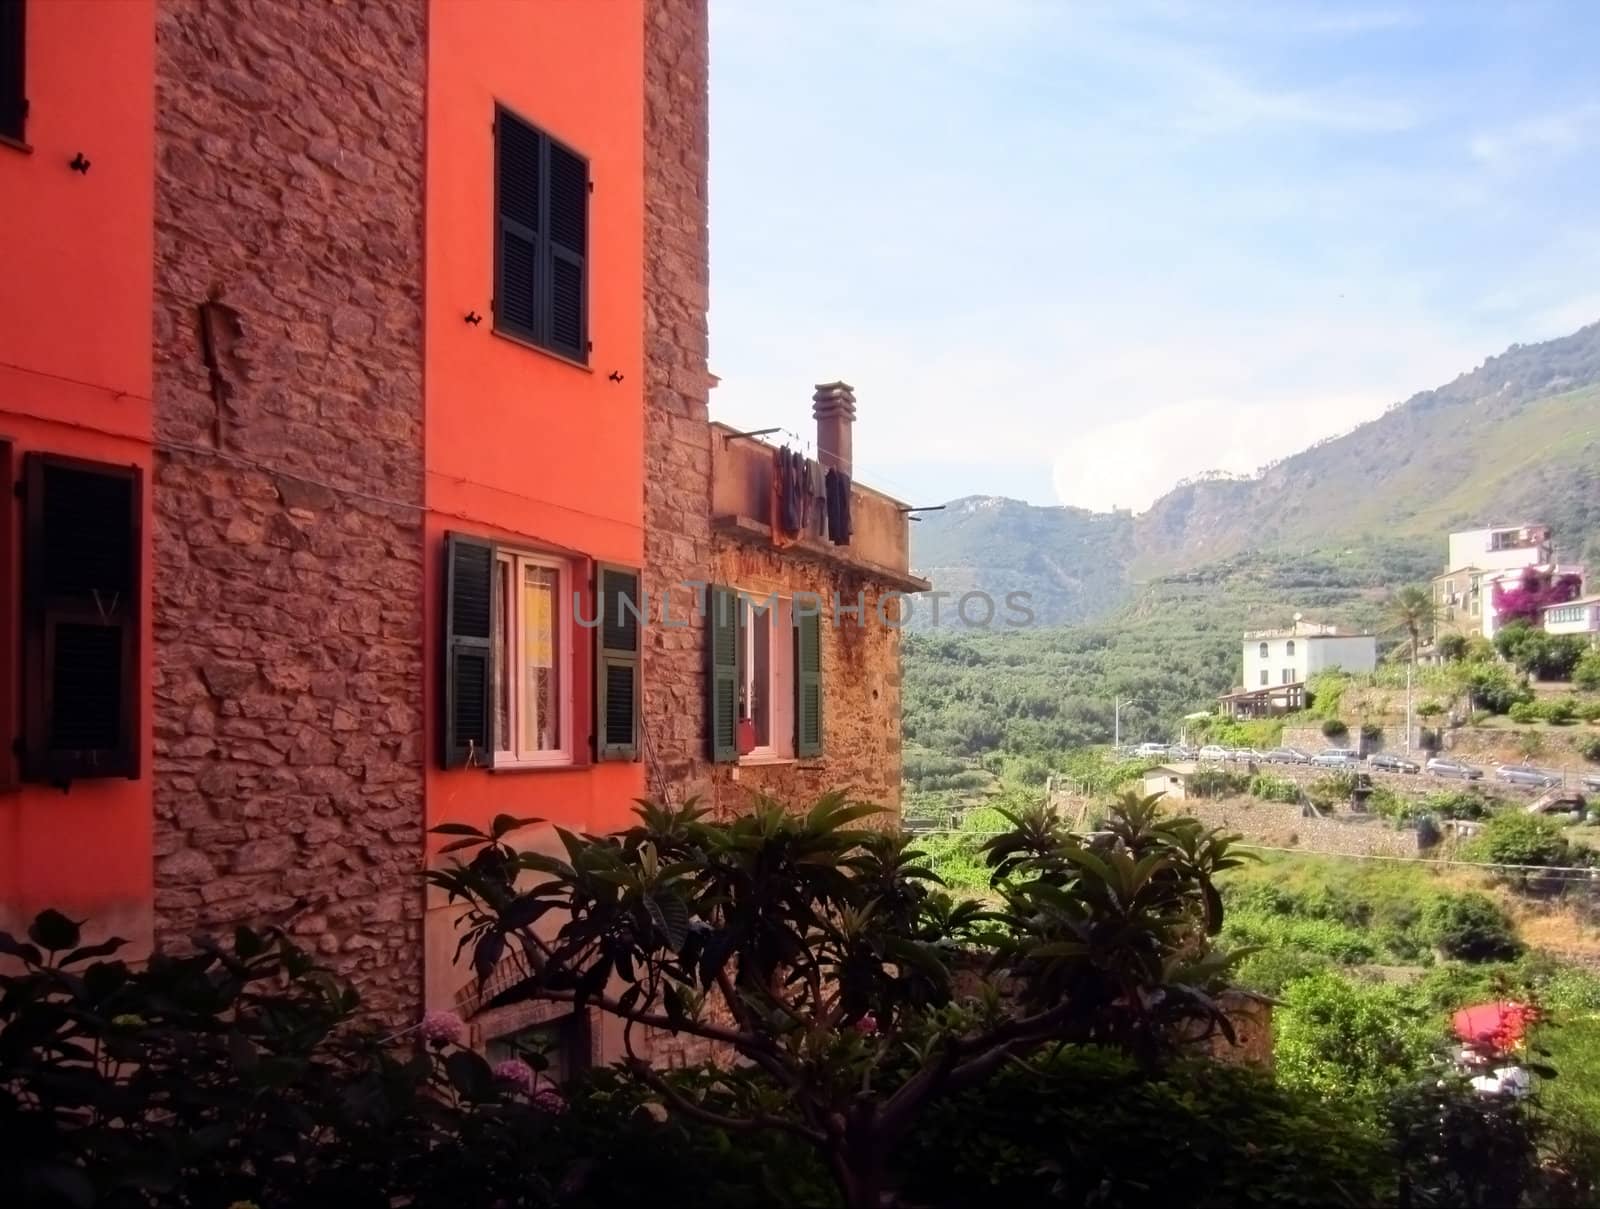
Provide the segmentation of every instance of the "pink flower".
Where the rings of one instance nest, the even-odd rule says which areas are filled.
[[[567,1111],[567,1103],[564,1096],[557,1090],[551,1087],[543,1087],[532,1096],[533,1105],[540,1110],[553,1115],[559,1115]]]
[[[440,1043],[463,1044],[466,1032],[464,1022],[454,1011],[429,1011],[424,1015],[420,1028],[423,1038],[430,1042]]]
[[[874,1013],[867,1013],[854,1022],[852,1027],[859,1033],[863,1035],[875,1035],[878,1031],[878,1024]]]
[[[509,1058],[493,1066],[492,1074],[496,1080],[513,1085],[524,1094],[532,1093],[535,1082],[535,1073],[527,1063],[517,1058]]]

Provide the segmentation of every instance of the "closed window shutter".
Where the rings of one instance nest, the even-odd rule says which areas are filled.
[[[447,768],[471,765],[490,767],[493,761],[492,710],[494,613],[498,606],[493,588],[495,548],[490,542],[450,532],[446,538],[444,658],[443,763]]]
[[[823,698],[820,641],[820,615],[797,616],[795,627],[795,743],[797,757],[821,755],[823,745]]]
[[[547,141],[548,153],[549,276],[548,343],[553,350],[579,361],[587,361],[586,314],[586,262],[589,183],[588,164],[583,158],[552,141]]]
[[[495,325],[498,329],[582,363],[588,360],[587,309],[587,232],[590,183],[588,161],[502,107],[496,110],[496,238]]]
[[[140,753],[138,740],[140,645],[141,476],[138,469],[30,453],[24,469],[24,707],[22,773],[25,779],[60,784],[87,778],[140,775]]]
[[[27,106],[25,91],[25,12],[23,0],[0,0],[0,135],[21,141],[24,137]]]
[[[18,662],[14,656],[16,645],[14,604],[18,594],[12,579],[14,560],[12,546],[14,486],[13,446],[9,440],[0,439],[0,652],[4,653],[0,660],[0,791],[14,789],[18,782],[14,743],[18,736],[16,705],[20,688]]]
[[[741,659],[738,618],[738,593],[732,589],[713,585],[708,591],[707,632],[708,669],[708,726],[710,753],[713,762],[732,762],[738,759],[737,737],[738,689]]]
[[[601,623],[596,632],[596,652],[595,717],[596,755],[599,760],[631,760],[637,758],[640,687],[640,573],[635,569],[601,564],[596,571],[596,594]]]
[[[538,298],[547,278],[540,271],[541,198],[543,139],[535,129],[501,108],[496,115],[496,168],[497,242],[494,320],[496,328],[531,341],[541,342],[542,316]]]

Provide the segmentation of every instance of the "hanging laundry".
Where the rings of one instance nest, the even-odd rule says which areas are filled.
[[[803,457],[786,446],[773,451],[772,490],[770,498],[772,536],[775,545],[787,545],[799,536],[803,526],[804,476]]]
[[[827,498],[825,472],[818,460],[806,458],[807,488],[811,501],[812,532],[820,539],[826,538],[828,530],[827,519]]]
[[[829,538],[836,545],[849,545],[851,531],[850,502],[850,476],[837,469],[828,469],[826,477],[826,486]]]

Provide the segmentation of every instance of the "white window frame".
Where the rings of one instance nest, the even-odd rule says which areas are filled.
[[[792,595],[777,591],[759,592],[745,588],[738,588],[747,624],[740,639],[745,644],[741,654],[745,676],[736,687],[742,698],[754,683],[754,652],[757,606],[776,609],[776,618],[763,622],[769,630],[769,654],[766,690],[769,706],[768,741],[739,756],[741,762],[759,763],[791,760],[795,758],[793,695],[796,672],[794,665],[794,627]],[[779,663],[787,667],[788,693],[774,691],[774,685],[779,679]],[[788,615],[788,627],[782,623],[786,611]],[[789,638],[788,643],[782,640],[786,632]]]
[[[570,562],[555,556],[497,547],[493,591],[499,592],[499,566],[508,565],[514,606],[513,615],[502,619],[507,648],[496,652],[497,661],[511,681],[510,709],[506,727],[509,746],[502,748],[499,735],[495,735],[494,767],[499,768],[570,766],[576,762],[573,738],[575,692],[573,627],[571,623],[572,569]],[[525,569],[532,566],[557,572],[555,630],[558,651],[556,655],[557,697],[561,711],[558,748],[550,751],[527,750],[522,746],[522,721],[527,708],[527,689],[523,657],[525,642],[521,597],[525,580]],[[490,712],[497,717],[499,685],[490,686],[495,695]]]

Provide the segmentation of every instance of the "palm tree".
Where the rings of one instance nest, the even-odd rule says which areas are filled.
[[[1425,629],[1430,635],[1442,612],[1427,589],[1415,585],[1398,589],[1384,607],[1390,630],[1403,631],[1408,635],[1411,661],[1415,665]]]

